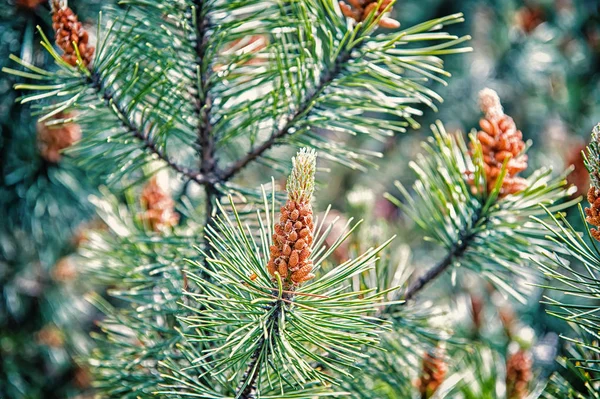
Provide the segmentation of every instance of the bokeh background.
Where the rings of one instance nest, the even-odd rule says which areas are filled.
[[[362,234],[372,236],[390,231],[396,232],[403,261],[410,262],[415,269],[431,267],[442,254],[432,251],[415,227],[381,196],[386,191],[394,192],[393,183],[396,179],[409,186],[415,178],[408,165],[420,150],[420,142],[430,135],[429,124],[440,118],[449,130],[467,132],[478,126],[477,92],[487,86],[499,92],[506,111],[531,142],[530,170],[544,165],[559,171],[572,164],[576,168],[569,178],[582,195],[589,185],[580,154],[594,125],[600,121],[600,2],[596,0],[552,0],[528,1],[506,0],[398,0],[393,13],[404,27],[458,11],[465,14],[466,23],[449,28],[457,36],[469,34],[474,52],[447,57],[446,69],[453,74],[446,87],[434,82],[432,86],[444,99],[436,112],[425,108],[420,128],[384,142],[365,141],[359,145],[385,154],[374,171],[358,173],[332,165],[326,184],[319,187],[320,209],[331,203],[336,216],[366,218]],[[97,191],[98,184],[71,164],[69,158],[51,159],[40,149],[39,137],[43,129],[37,125],[35,106],[14,103],[19,94],[11,89],[16,78],[4,73],[0,74],[0,398],[61,398],[89,396],[90,379],[81,359],[94,347],[89,335],[99,314],[84,300],[90,290],[102,292],[105,288],[77,278],[80,265],[76,252],[90,229],[102,228],[95,218],[93,207],[87,199]],[[455,275],[443,276],[424,294],[435,303],[446,303],[456,335],[477,340],[491,354],[485,362],[503,361],[509,341],[527,341],[535,356],[537,374],[544,376],[560,368],[553,358],[564,351],[557,335],[570,333],[570,326],[547,316],[539,300],[545,293],[539,288],[525,305],[506,299],[476,278],[460,271]],[[0,0],[0,67],[8,66],[10,53],[37,65],[49,65],[52,61],[41,47],[37,25],[51,38],[52,33],[48,2],[32,0]],[[93,30],[99,9],[115,2],[95,0],[72,0],[68,3]],[[265,169],[257,180],[270,173]]]

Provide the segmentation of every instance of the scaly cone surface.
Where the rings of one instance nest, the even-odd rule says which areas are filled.
[[[316,151],[303,148],[293,160],[293,167],[286,186],[288,197],[286,204],[281,207],[280,220],[274,227],[273,244],[270,248],[270,259],[267,266],[270,275],[276,278],[277,272],[282,280],[284,289],[293,291],[303,283],[315,277],[312,271],[313,266],[312,261],[308,259],[311,253],[311,246],[313,239],[313,212],[311,202],[314,189],[314,178],[316,166]]]
[[[519,192],[527,188],[527,181],[517,175],[527,168],[527,155],[522,153],[525,147],[522,132],[518,130],[513,119],[504,113],[498,94],[494,90],[486,88],[479,93],[480,106],[485,115],[480,121],[481,130],[477,134],[477,139],[481,145],[488,193],[493,190],[502,172],[504,162],[506,162],[506,171],[500,192],[501,197]],[[469,148],[474,152],[474,147],[472,143]]]
[[[66,0],[51,0],[52,12],[52,18],[56,44],[62,49],[64,53],[62,57],[64,61],[73,66],[76,66],[78,62],[77,51],[78,51],[85,67],[88,67],[92,61],[95,49],[94,47],[89,45],[89,35],[76,15],[67,5]]]

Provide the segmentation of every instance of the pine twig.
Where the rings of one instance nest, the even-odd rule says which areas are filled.
[[[156,144],[142,131],[140,127],[134,124],[127,115],[128,114],[110,89],[106,88],[97,73],[93,72],[91,79],[91,85],[99,96],[100,94],[108,107],[112,109],[123,125],[132,136],[141,141],[145,148],[162,160],[172,169],[201,185],[208,183],[210,179],[201,173],[194,171],[177,164],[168,158],[166,154],[156,146]]]
[[[258,365],[261,353],[264,349],[266,342],[267,344],[265,337],[263,336],[257,346],[251,357],[250,361],[240,381],[236,390],[235,398],[240,399],[256,399],[256,390],[259,374],[260,376]],[[271,314],[267,323],[273,323],[273,327],[269,334],[278,334],[278,327],[277,320],[279,317],[283,303],[281,299],[276,300],[267,311],[268,311],[274,307],[276,307],[272,314]],[[290,300],[291,296],[286,295]]]
[[[211,101],[209,95],[208,78],[202,68],[208,49],[208,37],[209,21],[205,9],[206,1],[202,0],[195,0],[195,19],[197,26],[196,38],[194,45],[196,54],[197,74],[197,81],[195,110],[198,117],[198,143],[201,149],[200,156],[200,172],[205,175],[210,176],[214,176],[217,166],[217,161],[214,156],[215,148],[214,138],[212,132],[212,126],[210,121]],[[214,208],[214,203],[217,199],[219,194],[215,185],[218,179],[214,181],[207,181],[204,185],[206,207],[205,209],[206,215],[204,224],[205,228],[212,223],[212,215]]]
[[[433,281],[451,266],[456,259],[461,257],[468,248],[472,241],[477,236],[477,232],[469,231],[483,219],[481,213],[482,209],[478,208],[473,217],[471,226],[467,227],[459,236],[459,238],[453,247],[445,257],[436,265],[430,269],[411,284],[407,289],[404,295],[405,304],[411,299],[427,285]]]
[[[275,145],[278,140],[288,134],[295,125],[299,119],[303,117],[313,106],[314,102],[326,87],[333,82],[341,70],[343,65],[350,60],[352,49],[340,53],[335,62],[333,67],[322,74],[318,84],[311,94],[306,98],[296,112],[290,117],[285,125],[279,130],[270,136],[269,138],[249,152],[242,158],[228,168],[221,172],[219,176],[222,181],[228,181],[243,169],[248,164],[260,156]]]

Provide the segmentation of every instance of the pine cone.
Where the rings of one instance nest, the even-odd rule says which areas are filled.
[[[89,36],[83,27],[82,23],[78,21],[78,17],[67,5],[65,0],[51,0],[52,12],[52,18],[56,44],[62,49],[64,53],[62,57],[64,61],[73,66],[77,65],[78,58],[73,43],[77,46],[85,67],[89,67],[92,61],[95,48],[89,45]]]
[[[528,394],[529,388],[529,384],[533,376],[532,371],[533,361],[530,353],[522,349],[508,357],[506,370],[507,370],[506,380],[507,384],[507,399],[524,399]]]
[[[141,195],[141,205],[145,210],[141,215],[141,219],[147,223],[153,231],[158,232],[166,228],[176,226],[179,221],[179,216],[174,210],[175,203],[166,191],[164,191],[158,183],[157,178],[154,176],[144,188]]]
[[[62,332],[56,327],[52,325],[45,325],[37,334],[37,341],[41,344],[49,347],[58,348],[62,348],[64,345],[64,336]]]
[[[585,208],[586,218],[586,222],[597,227],[600,227],[600,199],[599,195],[600,193],[595,187],[591,186],[590,187],[587,194],[587,199],[591,207]],[[590,231],[591,235],[597,240],[600,241],[600,231],[591,227]]]
[[[41,121],[37,126],[37,138],[39,150],[42,157],[49,162],[56,163],[60,162],[62,150],[71,146],[81,138],[81,129],[76,123],[68,122],[55,126],[48,126]],[[73,115],[69,113],[58,113],[55,118],[58,119],[70,119]]]
[[[28,9],[32,10],[36,8],[41,4],[45,2],[47,0],[17,0],[15,4],[19,7]]]
[[[310,203],[314,187],[314,178],[316,159],[315,152],[302,149],[293,160],[293,168],[287,184],[288,200],[281,209],[280,220],[274,227],[273,244],[270,248],[270,259],[267,265],[268,272],[275,277],[277,272],[282,279],[285,290],[293,290],[303,283],[315,277],[312,271],[313,266],[312,261],[308,259],[311,253],[311,245],[313,241],[313,211]]]
[[[506,172],[500,192],[501,197],[523,191],[527,186],[527,181],[516,175],[527,168],[527,155],[521,154],[525,146],[521,130],[517,129],[513,119],[509,116],[504,114],[499,98],[496,92],[490,89],[484,89],[479,94],[481,107],[486,117],[480,120],[481,130],[477,134],[477,139],[481,145],[483,154],[484,170],[486,177],[488,194],[493,190],[501,173],[503,162],[508,159]],[[472,154],[474,151],[474,146],[471,142],[470,148]],[[472,176],[469,176],[469,183],[474,184]]]
[[[78,275],[76,266],[72,259],[68,257],[64,257],[57,262],[52,270],[51,275],[54,281],[59,282],[66,282],[73,281]]]
[[[525,33],[529,34],[535,30],[538,26],[545,22],[545,17],[544,12],[542,8],[538,6],[532,7],[527,6],[523,6],[516,12],[515,17],[515,21],[518,27],[520,27]]]
[[[445,361],[445,357],[444,350],[440,347],[438,347],[424,354],[423,359],[423,363],[421,375],[416,384],[423,399],[428,399],[436,392],[443,382],[446,376],[447,370],[447,365]]]
[[[379,16],[389,6],[392,0],[383,0],[380,6],[377,8],[378,0],[347,0],[350,5],[346,4],[343,0],[338,3],[344,16],[354,19],[357,22],[361,22],[367,19],[371,13],[375,12],[375,16]],[[379,20],[378,25],[384,28],[397,28],[401,25],[397,20],[384,16]],[[391,7],[390,9],[387,11],[391,11]]]

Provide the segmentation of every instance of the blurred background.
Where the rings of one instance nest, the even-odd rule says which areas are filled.
[[[384,153],[376,171],[357,173],[333,165],[328,184],[319,187],[320,210],[331,202],[337,216],[366,218],[364,234],[371,237],[388,232],[398,233],[403,258],[417,270],[431,267],[442,253],[432,252],[416,228],[382,197],[383,192],[394,192],[393,181],[399,180],[408,187],[415,179],[407,164],[420,152],[420,142],[430,135],[429,124],[440,118],[449,130],[467,132],[478,126],[477,92],[486,86],[497,90],[508,113],[531,142],[530,171],[544,165],[559,171],[572,164],[576,168],[569,178],[582,195],[589,185],[581,154],[593,126],[600,121],[600,2],[596,0],[552,0],[528,1],[506,0],[398,0],[394,9],[395,18],[405,27],[450,13],[464,12],[466,23],[449,27],[452,34],[472,36],[473,53],[448,57],[446,69],[452,73],[447,86],[431,84],[444,100],[435,112],[425,108],[420,128],[384,142],[366,141],[359,146]],[[77,247],[85,242],[87,230],[102,228],[87,197],[97,192],[98,185],[58,152],[75,141],[81,133],[73,126],[62,131],[59,139],[37,124],[35,106],[14,103],[19,94],[11,89],[16,77],[2,73],[0,77],[0,398],[63,398],[88,396],[90,380],[81,358],[94,346],[89,337],[98,315],[83,297],[92,289],[101,292],[104,288],[78,278]],[[521,341],[533,349],[537,375],[547,375],[560,367],[553,359],[565,350],[557,335],[570,333],[570,326],[546,315],[539,301],[544,292],[538,289],[525,305],[505,298],[472,275],[460,272],[440,278],[424,295],[436,303],[446,303],[456,336],[477,340],[491,354],[486,361],[503,363],[510,342]],[[51,18],[46,0],[0,0],[0,67],[8,66],[10,53],[36,65],[49,65],[52,61],[39,44],[38,26],[52,38]],[[112,2],[107,0],[72,0],[68,2],[93,33],[98,10]],[[262,181],[271,171],[258,171],[256,181]],[[359,242],[353,242],[340,257],[346,257]],[[494,379],[488,379],[493,391]]]

